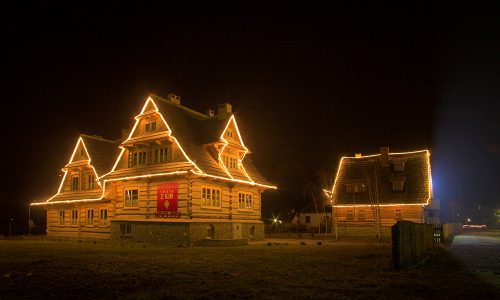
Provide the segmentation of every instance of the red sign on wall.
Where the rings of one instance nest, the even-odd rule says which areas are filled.
[[[177,211],[178,189],[178,183],[167,183],[161,184],[157,187],[157,212],[166,212]]]

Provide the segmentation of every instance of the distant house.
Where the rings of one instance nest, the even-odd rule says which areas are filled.
[[[179,96],[169,94],[167,99],[151,94],[147,98],[128,135],[117,141],[111,141],[95,136],[81,135],[78,140],[67,164],[57,193],[45,201],[30,204],[46,208],[47,217],[47,236],[106,238],[144,242],[157,242],[175,244],[188,244],[207,239],[223,240],[264,239],[264,226],[261,215],[261,196],[264,191],[276,188],[263,177],[255,167],[249,157],[250,150],[245,146],[230,104],[225,103],[218,106],[217,114],[210,110],[203,114],[182,105]]]
[[[432,202],[432,187],[430,153],[426,150],[400,153],[389,153],[389,147],[382,147],[379,154],[364,156],[357,154],[353,157],[341,157],[336,177],[330,194],[333,211],[333,219],[337,229],[372,227],[380,228],[392,226],[399,220],[407,220],[420,223],[425,223],[426,209]]]
[[[332,220],[332,209],[330,205],[325,205],[322,199],[315,202],[313,201],[309,202],[304,208],[302,208],[298,217],[301,227],[305,229],[310,232],[331,232]]]

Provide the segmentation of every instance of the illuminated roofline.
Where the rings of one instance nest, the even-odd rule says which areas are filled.
[[[189,158],[176,138],[171,134],[172,132],[170,127],[159,110],[158,107],[151,96],[148,97],[141,111],[138,115],[134,117],[136,121],[128,137],[122,144],[126,142],[131,139],[140,121],[140,117],[145,111],[149,102],[154,106],[153,112],[156,112],[160,117],[165,125],[167,129],[168,136],[172,138],[179,148],[187,160],[198,170],[202,172],[200,168]],[[122,149],[110,172],[107,173],[100,177],[100,179],[111,173],[115,170],[122,157],[125,150],[126,149],[122,146],[119,147]]]
[[[244,158],[249,151],[247,147],[245,146],[242,138],[234,115],[233,116],[232,114],[222,132],[220,138],[224,143],[224,145],[218,155],[218,160],[223,163],[222,164],[226,172],[230,177],[234,179],[234,177],[232,176],[223,162],[220,158],[224,150],[229,143],[224,137],[225,134],[231,122],[233,122],[237,132],[239,140],[244,150],[243,156],[240,159],[238,156],[238,163],[241,167],[245,175],[250,181],[254,183],[253,179],[249,176],[244,167],[242,162]]]
[[[72,163],[77,150],[80,143],[82,143],[83,146],[89,160],[87,161],[87,165],[92,169],[95,175],[96,180],[98,184],[102,188],[103,188],[102,184],[100,182],[99,177],[93,165],[91,165],[91,157],[86,146],[84,141],[82,137],[80,136],[74,148],[71,156],[68,163],[66,164],[68,165]],[[49,202],[50,201],[58,195],[60,194],[66,178],[69,171],[62,169],[64,173],[64,175],[59,186],[57,193],[45,201]]]
[[[402,203],[400,204],[378,204],[378,206],[383,207],[406,206],[421,206],[423,207],[429,205],[425,203]],[[357,204],[355,205],[332,205],[333,207],[337,208],[341,208],[360,207],[373,207],[373,205],[369,204]]]
[[[107,179],[103,180],[106,182],[118,181],[123,180],[129,180],[141,178],[148,178],[161,176],[176,175],[186,174],[190,171],[173,171],[175,172],[159,173],[149,174],[133,176],[123,177],[119,178]]]
[[[428,198],[425,204],[397,204],[400,205],[429,205],[432,198],[432,179],[430,159],[430,151],[427,149],[423,150],[413,151],[407,152],[389,153],[389,155],[402,155],[406,154],[427,153],[428,176],[428,181],[429,179],[427,190],[428,188]],[[353,157],[343,156],[340,161],[335,178],[331,193],[332,197],[333,197],[338,177],[344,158],[353,159],[357,159],[369,157],[374,157],[382,155],[380,154],[371,155],[358,157]],[[341,206],[333,205],[333,207],[345,207]],[[379,204],[379,206],[386,206],[388,205]]]
[[[277,187],[275,186],[268,185],[256,183],[254,182],[246,181],[238,179],[234,179],[218,176],[208,174],[204,173],[199,173],[191,171],[194,174],[203,177],[209,177],[226,181],[242,183],[248,184],[254,186],[260,186],[272,189],[277,189]]]
[[[102,198],[89,199],[71,200],[60,201],[56,201],[48,202],[49,201],[43,202],[39,202],[31,203],[30,206],[52,205],[60,204],[64,204],[79,203],[79,202],[83,203],[92,202],[105,201],[107,200],[101,197]]]

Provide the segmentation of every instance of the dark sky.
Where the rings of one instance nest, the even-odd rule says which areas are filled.
[[[264,206],[266,215],[305,204],[300,194],[305,182],[315,180],[316,173],[323,168],[333,173],[342,155],[377,152],[381,146],[389,146],[392,151],[431,149],[436,195],[446,208],[452,204],[472,213],[479,205],[494,207],[500,203],[500,74],[500,23],[494,6],[443,8],[420,6],[400,8],[368,7],[358,4],[347,6],[314,0],[309,8],[294,7],[293,15],[273,15],[266,10],[226,10],[213,7],[124,7],[117,4],[107,6],[38,4],[29,2],[9,7],[3,20],[5,93],[2,110],[5,138],[3,144],[5,170],[0,207],[0,218],[4,227],[9,217],[23,219],[29,202],[46,198],[57,190],[61,172],[80,133],[97,134],[110,139],[119,138],[122,128],[129,128],[149,92],[163,96],[171,92],[181,96],[183,105],[202,111],[224,102],[230,102],[237,117],[244,139],[253,153],[253,158],[262,173],[280,187],[280,191],[267,193]]]

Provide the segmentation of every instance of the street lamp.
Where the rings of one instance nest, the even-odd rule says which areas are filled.
[[[9,239],[11,236],[12,228],[12,224],[13,218],[10,218],[9,227]]]

